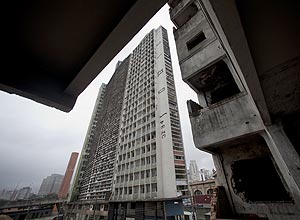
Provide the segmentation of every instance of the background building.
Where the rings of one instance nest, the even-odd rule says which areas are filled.
[[[196,181],[192,183],[189,184],[189,189],[191,193],[192,196],[197,195],[211,195],[213,194],[213,190],[216,186],[215,180],[213,179],[208,179],[210,180],[202,181]]]
[[[14,200],[23,200],[28,199],[31,193],[32,189],[33,188],[28,187],[24,187],[20,189],[17,191],[17,192],[16,196]]]
[[[189,182],[201,181],[210,180],[208,179],[213,179],[213,171],[208,170],[203,168],[199,170],[197,164],[195,160],[191,160],[188,172],[188,178]]]
[[[29,198],[31,194],[32,188],[28,187],[22,187],[21,189],[9,190],[5,190],[5,189],[1,191],[0,195],[0,199],[7,200],[13,200],[11,201],[18,200],[25,200]]]
[[[105,91],[106,87],[106,84],[102,84],[99,90],[98,94],[90,121],[86,136],[84,142],[75,174],[72,184],[71,191],[69,198],[70,201],[75,201],[78,199],[81,183],[83,180],[84,173],[86,169],[88,162],[89,156],[91,149],[92,142],[95,137],[96,131],[96,126],[99,119],[102,103],[103,105]]]
[[[70,186],[70,184],[73,174],[76,165],[77,159],[79,154],[76,152],[72,152],[72,153],[69,160],[64,177],[59,191],[58,196],[60,198],[67,198]]]
[[[205,181],[211,179],[213,179],[213,171],[211,171],[203,168],[199,170],[200,179],[201,181]]]
[[[115,72],[107,85],[102,84],[99,91],[84,143],[73,184],[69,202],[66,208],[66,218],[69,219],[75,218],[84,219],[88,216],[99,216],[106,219],[108,215],[108,199],[110,198],[112,190],[114,166],[116,158],[116,149],[118,144],[119,132],[121,116],[127,73],[129,65],[129,57],[122,62],[118,62]],[[94,209],[94,213],[90,211]]]
[[[110,197],[112,190],[114,166],[116,158],[116,148],[118,144],[118,137],[120,126],[121,114],[124,92],[129,62],[129,57],[121,64],[119,63],[115,73],[107,86],[102,86],[98,96],[97,108],[95,117],[93,121],[91,121],[94,127],[91,132],[93,132],[89,140],[88,146],[89,150],[85,151],[86,157],[85,166],[80,168],[82,175],[82,180],[78,185],[79,192],[78,193],[78,200],[82,201],[97,200],[106,200]]]
[[[13,194],[13,191],[11,190],[6,190],[4,188],[1,192],[0,199],[5,200],[10,200]]]
[[[87,145],[85,141],[74,187],[78,190],[73,190],[74,195],[71,196],[71,202],[78,201],[89,203],[94,207],[102,201],[99,210],[110,198],[109,213],[109,218],[117,218],[125,208],[128,217],[157,215],[162,217],[164,213],[163,207],[169,207],[164,211],[169,215],[179,215],[184,213],[181,207],[181,196],[188,195],[188,188],[184,154],[174,81],[173,76],[167,33],[164,28],[160,27],[148,33],[129,57],[122,62],[117,64],[115,73],[106,87],[98,96],[102,97],[101,104],[97,101],[94,109],[101,108],[101,112],[97,116],[93,114],[90,124],[95,124],[94,134],[90,140],[89,150],[86,154]],[[87,158],[84,165],[83,154]],[[90,127],[87,135],[90,136]]]
[[[195,160],[191,160],[190,162],[189,171],[189,181],[192,182],[196,181],[200,181],[200,175],[199,170],[197,164]]]
[[[39,190],[38,195],[59,194],[58,193],[60,188],[63,180],[64,176],[59,174],[51,174],[51,175],[46,177],[43,181],[41,185]]]
[[[142,200],[151,198],[155,199],[175,198],[180,195],[185,195],[187,191],[187,181],[184,152],[182,144],[180,124],[178,112],[177,102],[170,55],[167,34],[164,28],[161,27],[148,33],[132,53],[129,68],[124,99],[124,105],[122,114],[121,129],[119,144],[117,151],[118,157],[116,162],[114,192],[112,200]]]

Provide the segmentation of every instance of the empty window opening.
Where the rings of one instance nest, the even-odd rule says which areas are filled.
[[[233,162],[231,166],[233,175],[232,176],[232,182],[235,193],[239,195],[244,200],[248,202],[263,202],[286,201],[291,201],[291,198],[285,188],[278,174],[270,157],[268,156],[258,158],[241,160]]]
[[[182,0],[172,0],[168,2],[168,3],[171,8],[175,8]]]
[[[226,63],[222,60],[207,68],[193,77],[189,79],[189,82],[198,92],[203,94],[207,104],[207,106],[216,103],[232,96],[236,94],[241,93]]]
[[[195,3],[191,3],[178,15],[174,18],[174,23],[178,28],[182,26],[187,22],[197,13],[198,9]]]
[[[191,50],[192,49],[202,42],[206,39],[205,35],[202,31],[186,43],[188,51],[189,50]]]

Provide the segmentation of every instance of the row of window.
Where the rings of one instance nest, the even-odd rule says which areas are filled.
[[[156,162],[156,155],[152,155],[152,156],[145,157],[134,161],[128,162],[123,163],[118,165],[117,170],[119,172],[131,169],[140,167],[141,166],[153,164],[157,163]]]
[[[147,152],[151,152],[149,151],[152,150],[152,152],[156,152],[156,144],[154,141],[153,143],[145,145],[146,146],[142,146],[136,149],[131,151],[126,151],[131,149],[130,148],[130,147],[127,149],[127,144],[125,145],[121,145],[119,149],[119,152],[120,154],[125,152],[125,154],[119,156],[119,160],[120,158],[121,157],[122,157],[124,161],[125,158],[126,160],[126,152],[127,152],[127,157],[130,158],[130,154],[131,152],[131,157],[134,157],[134,155],[138,155],[143,154]],[[129,152],[129,156],[128,154]]]
[[[153,192],[157,192],[157,184],[155,183],[151,184],[149,184],[137,186],[120,188],[116,188],[115,191],[115,196],[129,195],[136,194],[141,194]]]
[[[132,134],[132,136],[129,132],[128,136],[126,133],[126,135],[121,137],[121,143],[126,142],[130,142],[134,144],[139,145],[139,144],[147,142],[151,140],[155,140],[156,134],[156,133],[154,130],[153,132],[146,134],[142,136],[141,134],[135,135]]]
[[[141,179],[157,177],[157,172],[156,168],[152,168],[154,169],[150,169],[138,172],[122,175],[117,176],[116,179],[116,183],[123,183],[129,181],[137,180]]]
[[[154,130],[155,128],[155,121],[152,121],[152,122],[142,126],[143,127],[137,127],[139,128],[133,126],[132,124],[127,126],[128,127],[123,127],[121,130],[121,134],[122,136],[132,134],[132,136],[135,136],[140,137],[140,136],[150,132]],[[129,148],[131,147],[130,145]]]

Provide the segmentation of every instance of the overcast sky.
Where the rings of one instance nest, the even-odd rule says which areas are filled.
[[[41,183],[43,178],[53,173],[64,174],[71,152],[75,151],[80,153],[85,136],[95,101],[101,83],[107,83],[112,75],[117,61],[122,60],[128,56],[148,32],[160,25],[164,26],[168,31],[173,67],[183,136],[186,157],[188,165],[190,160],[196,160],[199,168],[213,169],[213,163],[210,155],[195,148],[192,137],[186,104],[187,99],[197,100],[196,94],[182,81],[176,51],[176,47],[172,31],[173,23],[169,20],[168,7],[167,5],[162,8],[111,62],[85,90],[79,97],[73,110],[69,113],[65,113],[55,109],[18,96],[5,93],[0,90],[0,101],[1,105],[0,112],[0,189],[14,189],[19,182],[18,188],[25,186],[29,186],[33,187],[33,191],[37,192]]]

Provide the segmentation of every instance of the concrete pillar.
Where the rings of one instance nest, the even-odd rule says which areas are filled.
[[[227,180],[227,175],[224,168],[223,162],[223,158],[221,153],[217,154],[214,154],[212,155],[215,167],[218,172],[217,178],[216,181],[216,186],[223,186],[229,202],[229,205],[233,213],[236,213],[234,205],[231,194],[229,188],[229,184]]]
[[[291,193],[296,205],[300,208],[300,159],[294,147],[285,133],[281,125],[272,125],[271,126],[267,126],[266,131],[262,135],[264,138],[280,171],[285,182]]]

